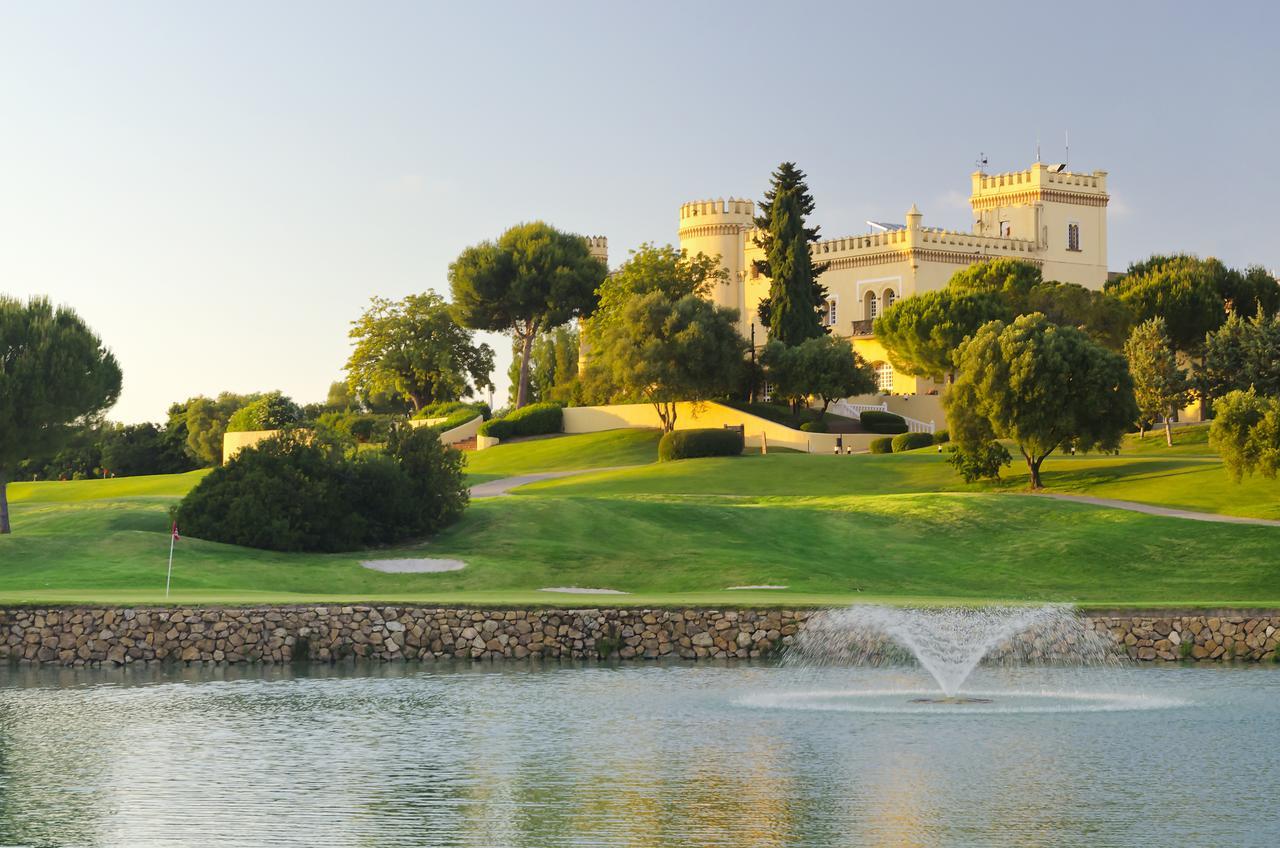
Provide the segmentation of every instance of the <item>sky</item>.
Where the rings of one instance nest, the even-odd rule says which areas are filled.
[[[350,352],[347,331],[371,297],[448,290],[447,267],[462,249],[536,218],[568,231],[608,237],[613,267],[642,242],[675,243],[680,203],[733,195],[759,199],[776,164],[791,159],[807,172],[824,237],[865,233],[867,219],[898,221],[914,201],[928,225],[967,230],[969,175],[981,153],[993,172],[1023,169],[1033,161],[1038,137],[1044,161],[1061,161],[1068,131],[1071,170],[1109,171],[1109,263],[1113,271],[1154,252],[1182,251],[1280,270],[1276,198],[1280,194],[1279,4],[1072,3],[1068,4],[706,3],[588,3],[62,2],[0,5],[0,293],[45,296],[74,307],[122,362],[124,389],[110,417],[124,422],[163,421],[169,403],[199,394],[280,390],[302,403],[323,399]],[[485,333],[499,355],[496,403],[506,401],[510,341]]]

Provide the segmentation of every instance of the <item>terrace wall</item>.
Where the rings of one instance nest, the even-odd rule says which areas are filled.
[[[751,658],[771,655],[789,643],[815,612],[804,610],[756,609],[653,609],[601,608],[567,609],[489,609],[354,605],[235,608],[0,608],[0,659],[16,663],[87,666],[166,662],[205,663],[277,663],[306,658],[321,661],[358,657],[382,660],[569,658]],[[1179,613],[1175,612],[1090,614],[1087,625],[1111,635],[1127,656],[1143,661],[1175,659],[1273,661],[1280,629],[1280,610]]]

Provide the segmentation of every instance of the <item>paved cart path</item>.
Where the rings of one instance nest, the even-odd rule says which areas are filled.
[[[640,467],[632,465],[556,471],[533,473],[492,480],[477,484],[470,488],[471,498],[484,498],[509,495],[511,489],[538,481],[599,472],[622,470],[629,468]]]
[[[1103,507],[1127,510],[1156,516],[1171,517],[1210,522],[1280,527],[1280,520],[1254,518],[1184,510],[1135,502],[1082,495],[1041,493],[1037,496],[1064,501],[1088,504]]]

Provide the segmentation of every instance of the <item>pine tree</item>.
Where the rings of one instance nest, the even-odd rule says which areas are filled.
[[[766,258],[754,261],[754,271],[770,278],[774,282],[770,297],[760,302],[758,312],[761,323],[768,327],[773,328],[772,310],[781,270],[773,264],[774,246],[779,233],[775,226],[775,209],[781,196],[790,195],[798,211],[789,217],[789,222],[795,229],[784,238],[787,243],[794,241],[797,231],[803,238],[805,260],[811,293],[808,298],[814,305],[815,315],[813,324],[816,330],[800,337],[796,341],[826,333],[817,314],[827,299],[827,291],[818,281],[818,277],[828,269],[828,263],[813,264],[808,255],[807,245],[819,240],[820,226],[806,226],[806,218],[814,212],[815,205],[806,183],[806,175],[791,162],[783,162],[772,175],[771,184],[758,206],[759,214],[754,218],[758,233],[754,243],[764,251]]]

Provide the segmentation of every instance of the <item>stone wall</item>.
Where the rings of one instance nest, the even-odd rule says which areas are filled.
[[[306,658],[322,661],[359,657],[383,660],[489,659],[537,657],[596,658],[748,658],[768,656],[790,642],[813,613],[802,610],[629,609],[588,609],[488,610],[355,605],[345,606],[229,608],[14,608],[0,610],[0,661],[76,666],[141,662],[274,663]],[[1134,659],[1271,660],[1276,653],[1280,610],[1215,614],[1091,614],[1085,624],[1114,637]]]

